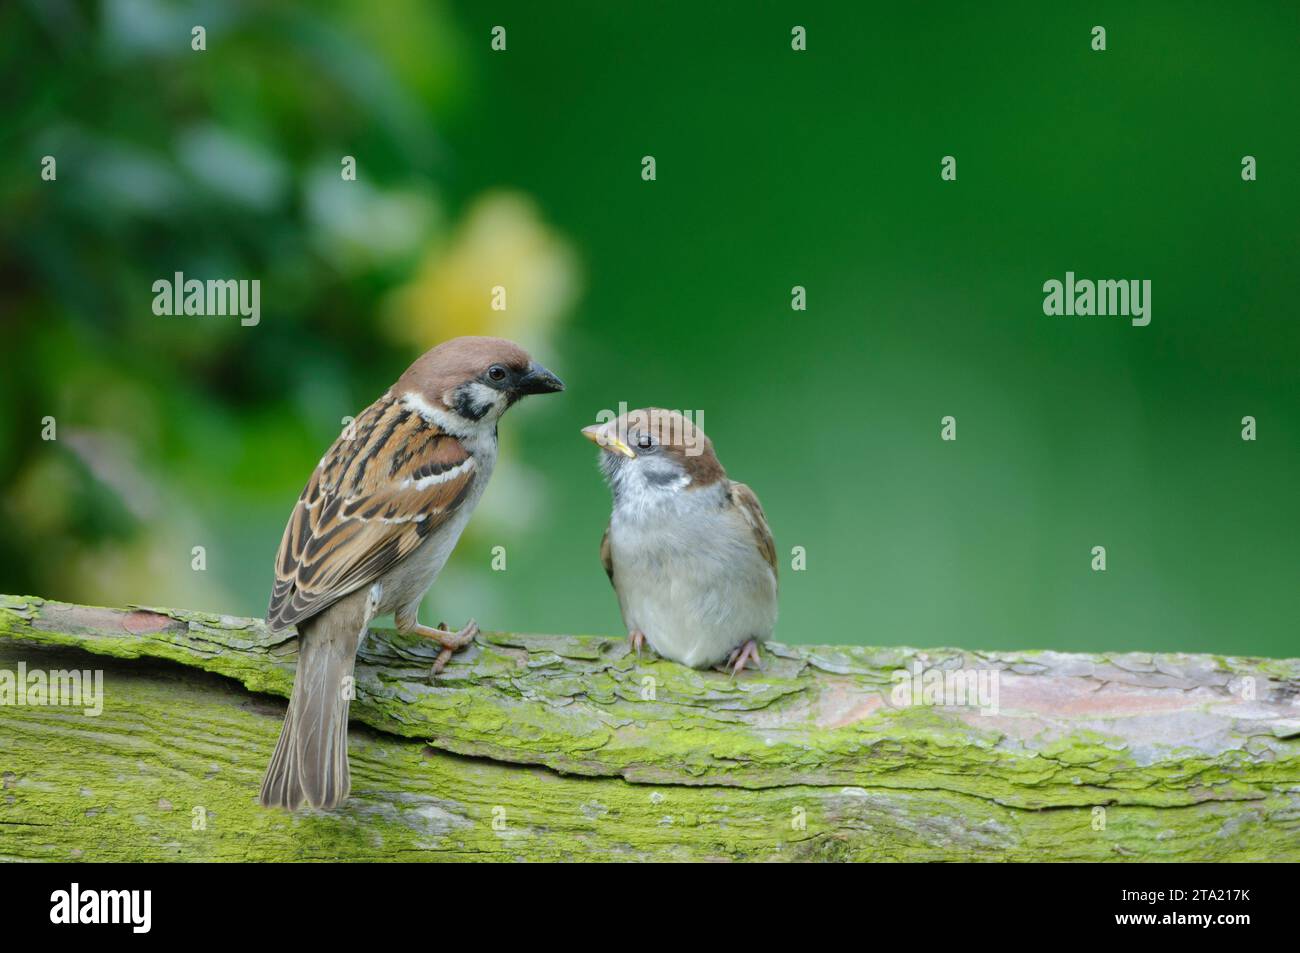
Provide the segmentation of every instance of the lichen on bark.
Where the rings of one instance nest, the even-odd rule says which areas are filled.
[[[1300,662],[1196,655],[1001,653],[883,647],[771,646],[765,671],[731,678],[631,654],[625,642],[597,637],[485,633],[430,684],[431,647],[416,639],[376,630],[360,650],[353,715],[353,797],[337,812],[287,815],[256,806],[257,785],[277,734],[293,675],[294,633],[270,634],[258,620],[171,609],[104,609],[0,596],[0,667],[103,668],[105,711],[92,719],[75,709],[35,706],[0,707],[0,857],[15,859],[153,860],[674,858],[678,859],[1051,860],[1300,859]],[[896,673],[917,669],[997,672],[998,711],[984,714],[975,706],[891,705]]]

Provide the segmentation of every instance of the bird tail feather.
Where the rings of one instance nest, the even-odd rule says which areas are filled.
[[[287,714],[260,792],[261,805],[296,810],[305,802],[318,809],[335,809],[348,795],[351,786],[348,758],[348,718],[356,653],[373,614],[374,603],[364,591],[341,600],[311,619],[299,623],[299,661]]]

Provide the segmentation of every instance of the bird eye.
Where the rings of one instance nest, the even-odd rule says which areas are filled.
[[[502,365],[494,364],[487,370],[487,375],[490,380],[498,383],[504,381],[507,376],[507,370]]]
[[[653,441],[650,435],[646,433],[640,433],[636,440],[636,447],[643,452],[652,450],[654,446]]]

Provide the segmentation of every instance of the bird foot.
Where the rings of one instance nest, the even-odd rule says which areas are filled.
[[[741,671],[745,669],[749,661],[754,662],[753,667],[762,672],[763,664],[759,652],[759,643],[752,639],[733,650],[726,662],[716,667],[717,670],[725,673],[729,671],[733,679]]]
[[[418,635],[438,642],[442,648],[432,667],[430,675],[431,680],[442,671],[452,654],[468,646],[480,632],[477,622],[471,619],[464,628],[454,632],[447,629],[445,622],[440,622],[437,627],[426,626],[417,624],[411,631]]]
[[[641,657],[642,650],[646,643],[646,637],[640,630],[633,630],[628,633],[627,639],[630,645],[633,649],[638,659]]]

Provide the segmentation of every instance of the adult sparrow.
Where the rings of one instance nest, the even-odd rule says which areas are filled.
[[[778,584],[774,541],[759,501],[749,486],[729,480],[703,430],[679,413],[647,407],[581,431],[601,448],[599,463],[613,495],[612,514],[601,544],[601,559],[617,595],[630,642],[638,652],[646,641],[657,654],[696,668],[725,664],[735,676],[750,660],[761,667],[758,645],[770,638],[776,622]]]
[[[442,646],[433,673],[478,633],[475,622],[456,632],[419,624],[418,607],[455,546],[492,473],[497,455],[497,421],[522,396],[560,391],[564,384],[511,341],[484,337],[459,337],[437,346],[416,360],[387,392],[355,418],[324,455],[299,498],[284,533],[276,560],[276,576],[266,620],[273,630],[297,625],[300,640],[297,672],[285,722],[260,792],[262,805],[296,809],[305,801],[317,808],[333,808],[346,798],[351,785],[346,742],[354,657],[373,617],[393,612],[398,631],[427,637]]]

